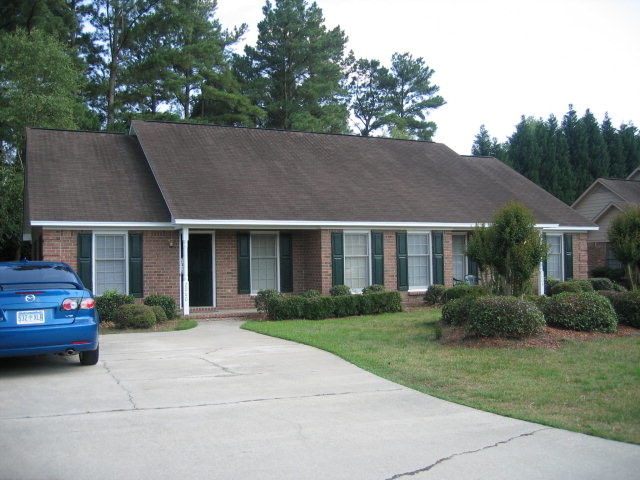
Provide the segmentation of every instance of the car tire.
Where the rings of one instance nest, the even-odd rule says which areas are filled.
[[[97,364],[99,357],[99,346],[95,350],[83,351],[79,352],[79,358],[81,365],[93,365]]]

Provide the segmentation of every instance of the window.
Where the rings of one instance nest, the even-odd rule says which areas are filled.
[[[547,268],[546,270],[547,278],[560,280],[564,280],[562,254],[562,235],[552,235],[546,234],[546,242],[548,246],[547,263],[546,261]]]
[[[426,290],[431,283],[430,262],[430,235],[426,233],[424,234],[407,234],[407,256],[409,289],[416,290]]]
[[[454,281],[465,281],[465,276],[467,275],[465,249],[466,249],[466,235],[454,234],[452,237],[452,261]]]
[[[369,237],[369,232],[361,233],[344,233],[344,284],[350,287],[353,292],[360,292],[365,287],[370,284]]]
[[[127,293],[127,254],[126,247],[127,243],[125,234],[95,234],[95,284],[94,293],[99,296],[104,294],[108,290],[116,290],[120,293]]]
[[[623,267],[622,263],[616,259],[613,251],[610,245],[610,243],[606,243],[606,266],[611,269],[615,270],[622,269]]]
[[[278,290],[278,234],[251,234],[251,293],[256,295],[259,290],[271,289]]]

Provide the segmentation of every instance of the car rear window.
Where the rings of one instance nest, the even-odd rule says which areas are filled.
[[[29,285],[39,286],[37,288],[69,288],[70,284],[81,284],[78,278],[70,267],[62,265],[42,265],[26,264],[24,265],[4,265],[0,266],[0,286],[5,288],[18,284],[22,287]]]

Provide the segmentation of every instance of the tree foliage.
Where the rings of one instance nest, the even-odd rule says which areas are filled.
[[[610,245],[616,259],[625,265],[632,290],[637,290],[640,283],[640,207],[634,207],[628,209],[619,215],[613,220],[608,233]]]
[[[495,293],[504,293],[512,295],[521,295],[527,292],[532,275],[546,254],[546,248],[539,233],[535,228],[533,213],[523,205],[515,202],[509,202],[497,212],[490,226],[478,226],[468,241],[467,254],[476,262],[484,280],[489,283]]]

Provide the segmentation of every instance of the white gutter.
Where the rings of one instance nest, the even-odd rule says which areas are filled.
[[[169,222],[106,222],[84,221],[31,221],[30,223],[32,227],[48,227],[60,229],[111,229],[115,228],[126,229],[173,229],[177,226]]]

